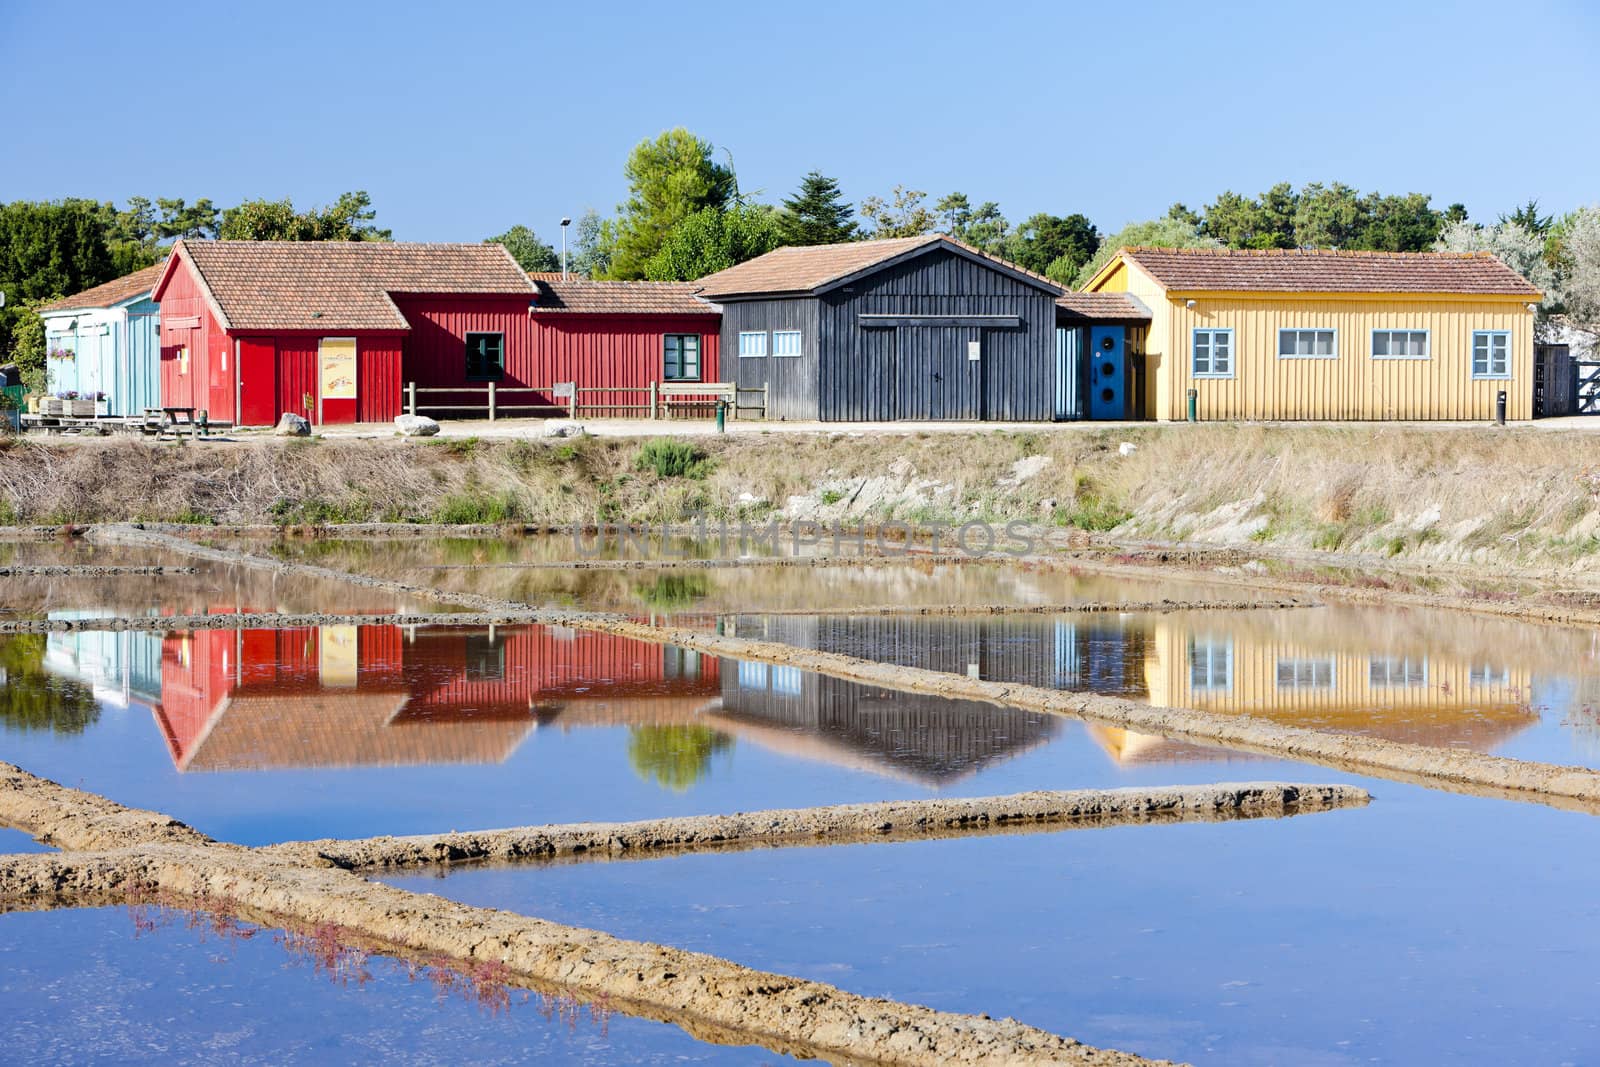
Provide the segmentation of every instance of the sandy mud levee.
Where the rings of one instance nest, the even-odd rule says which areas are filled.
[[[416,836],[306,842],[271,847],[270,852],[348,868],[387,868],[482,861],[509,862],[567,857],[644,858],[660,853],[723,848],[802,845],[868,840],[905,840],[1017,829],[1042,830],[1289,816],[1369,803],[1369,793],[1355,786],[1266,783],[1245,783],[1161,788],[1032,792],[1005,796],[859,804],[613,823],[583,823]]]

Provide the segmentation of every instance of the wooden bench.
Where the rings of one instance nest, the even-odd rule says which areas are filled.
[[[708,404],[725,404],[731,413],[737,411],[736,402],[737,386],[733,383],[716,383],[670,382],[657,385],[657,396],[661,414],[668,414],[673,406],[704,406]]]

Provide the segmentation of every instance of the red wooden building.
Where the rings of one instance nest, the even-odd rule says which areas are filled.
[[[641,391],[653,383],[719,382],[720,308],[695,296],[695,286],[686,282],[598,281],[552,273],[531,274],[539,292],[532,316],[534,365],[529,374],[538,384],[572,382],[585,389],[617,389],[615,393],[588,394],[584,406],[631,405],[646,402]]]
[[[285,412],[301,413],[315,423],[386,421],[401,413],[402,383],[410,378],[425,386],[489,380],[531,360],[529,310],[537,291],[503,247],[491,244],[417,244],[378,242],[285,242],[179,241],[168,260],[152,295],[161,306],[161,392],[163,405],[205,409],[213,422],[270,426]]]

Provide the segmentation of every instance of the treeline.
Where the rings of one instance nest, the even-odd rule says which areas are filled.
[[[610,218],[590,209],[579,222],[570,267],[581,274],[608,278],[693,279],[780,246],[944,233],[1070,286],[1084,282],[1117,247],[1129,244],[1247,248],[1337,248],[1406,251],[1432,250],[1446,226],[1467,220],[1460,203],[1438,211],[1427,194],[1364,193],[1342,183],[1278,184],[1255,197],[1225,192],[1197,211],[1176,203],[1162,218],[1139,222],[1107,235],[1082,213],[1036,213],[1014,224],[994,200],[978,200],[959,190],[938,198],[904,183],[854,205],[843,196],[837,180],[815,170],[804,176],[791,194],[772,204],[742,193],[732,167],[719,162],[716,146],[680,127],[636,145],[624,168],[629,195]],[[502,236],[524,264],[554,265],[554,249],[524,226]]]
[[[18,201],[0,205],[0,292],[6,293],[6,305],[0,309],[0,351],[29,368],[42,361],[43,338],[34,310],[40,305],[126,275],[162,260],[174,240],[182,238],[277,240],[389,240],[391,233],[375,225],[376,213],[366,191],[344,192],[332,205],[301,211],[289,200],[249,200],[221,209],[208,198],[189,203],[183,199],[130,197],[124,205],[79,198],[47,202]]]

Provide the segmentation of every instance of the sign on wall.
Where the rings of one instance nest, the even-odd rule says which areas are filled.
[[[319,343],[319,395],[322,400],[354,400],[357,396],[357,376],[356,343],[355,338],[324,338]]]

